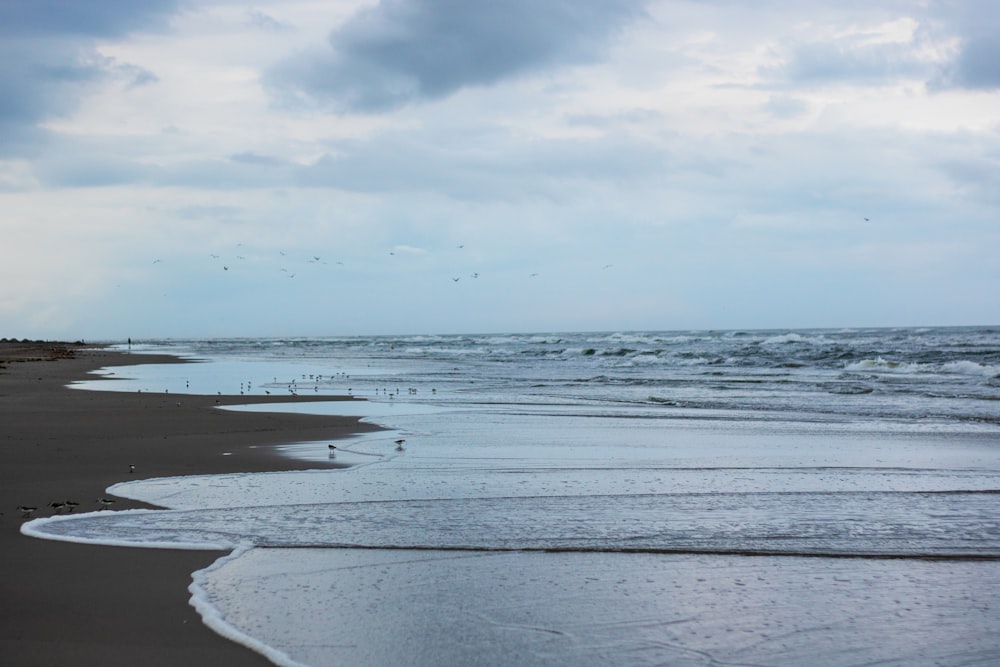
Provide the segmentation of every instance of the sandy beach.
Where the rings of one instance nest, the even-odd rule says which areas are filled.
[[[81,344],[0,342],[0,526],[0,662],[7,665],[176,665],[183,664],[244,665],[271,664],[262,657],[209,631],[188,602],[191,573],[212,563],[222,553],[84,546],[23,537],[21,506],[36,507],[31,519],[68,511],[50,507],[51,503],[79,502],[73,512],[97,511],[109,485],[130,479],[195,474],[315,468],[320,464],[300,462],[275,454],[271,446],[298,441],[327,440],[377,428],[347,417],[217,411],[216,406],[262,402],[319,400],[306,397],[212,396],[84,391],[65,387],[97,368],[145,363],[177,363],[177,358],[129,354]],[[117,498],[114,510],[143,506]]]

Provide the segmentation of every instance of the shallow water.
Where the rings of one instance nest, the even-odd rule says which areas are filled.
[[[1000,659],[996,589],[1000,582],[1000,568],[990,563],[594,553],[453,552],[316,549],[257,549],[204,575],[199,582],[204,599],[227,610],[227,619],[303,664],[446,665],[730,665],[993,664]],[[276,600],[275,605],[262,614],[259,599]]]
[[[932,330],[378,338],[289,341],[190,341],[165,348],[210,358],[209,363],[115,370],[122,390],[301,392],[363,395],[370,402],[246,407],[255,410],[358,411],[392,429],[338,442],[337,461],[354,466],[337,470],[145,480],[116,485],[110,492],[173,508],[170,512],[103,512],[26,524],[26,532],[51,538],[140,546],[235,548],[237,553],[196,576],[195,603],[211,627],[283,664],[872,664],[988,664],[1000,660],[1000,617],[993,592],[1000,577],[1000,436],[999,333],[977,330]],[[327,442],[288,443],[286,454],[313,460],[328,458]]]

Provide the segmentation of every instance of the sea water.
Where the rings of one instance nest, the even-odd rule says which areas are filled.
[[[172,509],[165,511],[100,512],[26,523],[25,532],[50,539],[151,547],[232,549],[234,553],[195,575],[193,602],[209,626],[283,664],[566,664],[991,664],[1000,659],[1000,330],[983,328],[635,333],[150,341],[140,350],[175,353],[204,363],[114,369],[113,378],[81,383],[81,388],[205,393],[353,395],[368,401],[258,405],[236,408],[355,414],[389,429],[337,442],[336,459],[350,468],[132,481],[109,491]],[[287,443],[285,454],[319,461],[329,458],[327,443]]]

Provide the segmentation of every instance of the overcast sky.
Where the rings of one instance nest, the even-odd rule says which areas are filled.
[[[264,0],[0,0],[0,336],[100,340],[150,337],[778,328],[1000,324],[1000,3],[990,0]]]

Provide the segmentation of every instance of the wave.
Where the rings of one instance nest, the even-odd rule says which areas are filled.
[[[904,374],[937,373],[995,378],[1000,377],[1000,367],[968,360],[959,360],[937,363],[902,362],[891,360],[879,356],[874,358],[868,358],[846,364],[843,370],[852,371],[875,371]]]
[[[240,546],[503,551],[565,551],[898,558],[968,558],[1000,560],[1000,521],[996,514],[997,490],[948,490],[944,492],[907,492],[899,491],[706,493],[509,497],[379,501],[184,510],[104,512],[36,520],[23,525],[22,531],[37,537],[129,545],[186,548],[235,548]]]
[[[809,337],[796,333],[787,333],[787,334],[771,337],[764,340],[762,344],[769,345],[775,345],[797,343],[803,343],[817,345],[827,345],[832,344],[831,340],[823,336],[817,336]]]
[[[942,365],[942,370],[948,373],[976,376],[983,376],[991,378],[1000,378],[1000,366],[988,365],[972,361],[964,360],[948,362]]]

